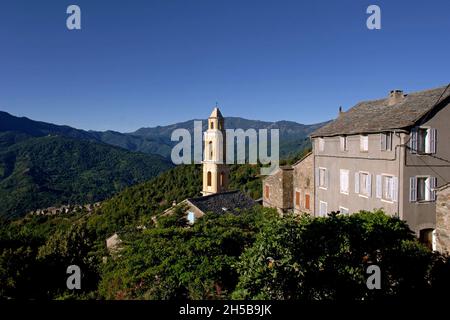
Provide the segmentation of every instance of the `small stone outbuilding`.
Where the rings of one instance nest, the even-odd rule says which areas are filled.
[[[436,211],[436,218],[435,241],[435,250],[445,254],[450,254],[450,184],[446,184],[437,190]]]

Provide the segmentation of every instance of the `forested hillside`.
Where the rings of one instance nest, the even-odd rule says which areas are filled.
[[[56,136],[31,137],[25,134],[18,134],[14,132],[0,133],[0,215],[9,218],[20,216],[34,209],[42,208],[64,204],[80,204],[91,203],[106,199],[126,187],[147,180],[172,167],[171,163],[160,156],[137,153],[132,153],[123,149],[100,143]]]
[[[103,203],[97,214],[90,221],[91,224],[95,224],[95,230],[105,236],[117,231],[121,231],[126,227],[149,224],[153,216],[161,212],[172,205],[174,201],[178,203],[187,198],[192,197],[201,196],[202,182],[202,169],[200,165],[182,165],[174,168],[149,181],[129,187]],[[256,199],[260,197],[262,189],[258,166],[246,165],[239,166],[237,165],[230,168],[230,188],[234,190],[241,190]]]

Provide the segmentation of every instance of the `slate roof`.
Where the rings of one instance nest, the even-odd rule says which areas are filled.
[[[414,125],[435,107],[444,105],[450,103],[450,90],[447,85],[439,88],[416,92],[408,94],[400,102],[393,105],[388,105],[389,98],[361,102],[346,112],[341,113],[337,119],[313,132],[310,137],[330,136],[380,132],[396,129],[407,129]]]
[[[204,213],[211,212],[219,214],[227,212],[236,214],[244,210],[250,209],[256,205],[256,201],[251,198],[245,194],[239,191],[229,191],[205,196],[196,198],[192,198],[186,199],[194,205]],[[224,207],[227,210],[223,210]]]

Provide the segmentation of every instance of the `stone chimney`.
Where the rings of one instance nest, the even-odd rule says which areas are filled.
[[[401,102],[404,98],[406,96],[403,92],[402,90],[391,90],[389,96],[388,101],[388,105],[391,106]]]

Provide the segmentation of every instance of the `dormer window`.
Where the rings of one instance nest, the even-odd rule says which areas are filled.
[[[324,137],[323,139],[322,137],[318,139],[318,147],[320,152],[323,152],[325,147],[325,142]]]
[[[368,152],[369,147],[368,144],[368,135],[361,135],[360,138],[360,151],[363,152]]]
[[[380,136],[381,151],[388,151],[392,150],[392,132],[384,132],[386,133],[381,133]]]
[[[346,151],[348,150],[347,141],[347,136],[340,136],[340,150],[342,151]]]

